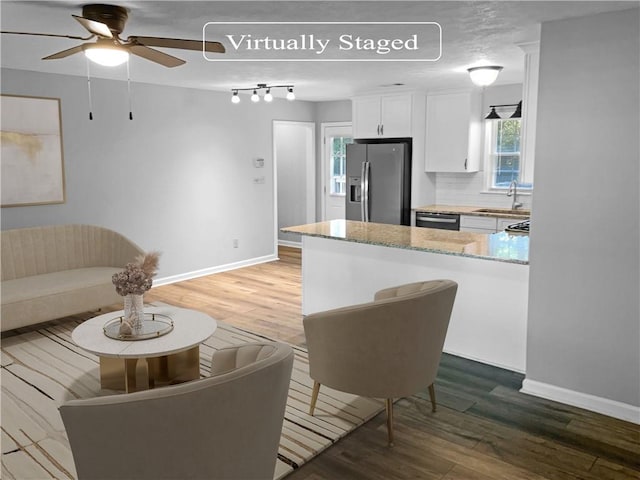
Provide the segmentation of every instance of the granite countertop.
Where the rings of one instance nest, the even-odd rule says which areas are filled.
[[[417,212],[438,213],[469,215],[521,219],[529,218],[531,213],[530,210],[522,209],[513,210],[505,208],[484,207],[476,206],[433,205],[412,208]]]
[[[345,220],[332,220],[332,221],[282,228],[282,232],[367,244],[453,255],[478,258],[513,263],[528,264],[529,256],[529,239],[527,235],[512,234],[505,232],[485,234],[435,229],[373,223]]]

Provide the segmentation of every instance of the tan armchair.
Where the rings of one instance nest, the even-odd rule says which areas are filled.
[[[214,353],[211,377],[177,385],[140,392],[69,401],[59,409],[68,435],[79,479],[273,479],[294,355],[290,346],[279,343],[262,343],[224,349]]]
[[[393,445],[393,399],[411,395],[428,385],[433,411],[436,407],[434,383],[458,285],[450,280],[434,280],[404,285],[379,291],[372,302],[308,315],[303,320],[309,357],[310,377],[315,381],[309,412],[313,415],[319,391],[321,385],[357,395],[386,399],[387,423],[389,444]]]

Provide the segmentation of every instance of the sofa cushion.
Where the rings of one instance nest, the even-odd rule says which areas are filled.
[[[122,297],[117,294],[111,280],[111,276],[123,269],[112,267],[89,267],[48,273],[10,280],[2,281],[2,331],[8,330],[22,326],[37,323],[52,319],[51,312],[55,312],[58,318],[122,302]]]

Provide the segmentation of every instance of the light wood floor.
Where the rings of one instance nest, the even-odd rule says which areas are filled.
[[[355,479],[526,480],[621,480],[640,479],[640,431],[638,426],[568,406],[520,394],[522,375],[444,354],[436,383],[438,411],[432,414],[426,390],[396,403],[394,412],[396,440],[394,448],[386,446],[385,414],[380,414],[289,476],[287,480]],[[216,318],[245,329],[298,345],[305,345],[301,319],[301,272],[299,250],[283,248],[278,261],[155,288],[145,296],[145,301],[160,301],[204,311]]]

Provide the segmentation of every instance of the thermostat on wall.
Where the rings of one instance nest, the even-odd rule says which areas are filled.
[[[254,164],[255,168],[263,168],[264,166],[264,158],[257,158],[254,160]]]

